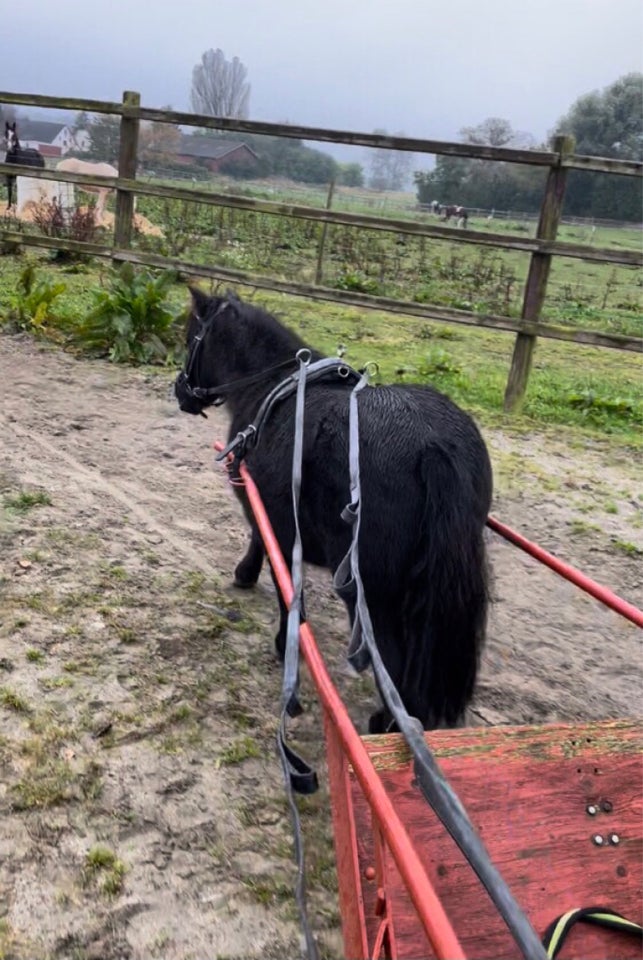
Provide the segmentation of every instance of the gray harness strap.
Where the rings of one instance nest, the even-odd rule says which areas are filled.
[[[354,623],[349,654],[354,667],[363,670],[370,660],[384,700],[414,757],[414,773],[423,795],[461,850],[480,880],[527,960],[546,960],[545,950],[528,920],[514,899],[504,880],[492,863],[461,802],[444,777],[425,741],[423,728],[419,721],[408,714],[383,662],[376,644],[359,569],[358,543],[360,526],[361,496],[359,454],[359,423],[358,394],[367,383],[363,376],[351,393],[349,412],[349,460],[351,501],[341,515],[353,526],[352,541],[348,552],[336,571],[333,582],[340,596],[353,598],[355,605]]]
[[[277,738],[293,825],[298,873],[296,896],[310,960],[318,960],[318,951],[308,923],[305,900],[304,861],[300,821],[292,790],[308,794],[318,788],[316,774],[287,744],[287,716],[297,714],[299,635],[303,589],[303,555],[299,524],[299,505],[302,475],[305,389],[307,380],[316,380],[333,372],[356,381],[349,398],[349,447],[350,501],[341,515],[353,527],[351,545],[335,573],[333,583],[340,596],[354,601],[355,610],[349,657],[355,668],[362,670],[371,662],[383,698],[413,755],[415,777],[422,793],[462,851],[507,925],[526,960],[547,960],[544,949],[526,917],[515,901],[505,882],[491,862],[460,801],[444,777],[426,743],[421,722],[408,714],[383,662],[376,644],[359,569],[359,539],[361,503],[358,394],[367,384],[368,378],[333,358],[310,364],[310,351],[298,352],[299,370],[281,383],[266,397],[259,410],[256,421],[238,434],[217,458],[222,459],[232,451],[237,459],[242,459],[249,442],[256,444],[263,425],[276,404],[297,390],[293,456],[292,487],[295,528],[291,570],[294,593],[288,616],[280,724]]]
[[[309,350],[305,348],[297,352],[296,358],[300,363],[300,368],[290,376],[281,381],[263,400],[252,423],[238,433],[216,457],[217,461],[224,460],[230,453],[234,453],[236,461],[242,459],[250,443],[254,446],[258,444],[263,426],[269,417],[276,404],[295,393],[302,378],[308,383],[327,378],[329,374],[336,373],[338,377],[348,380],[359,380],[360,374],[337,358],[324,358],[311,364],[310,359],[311,355]],[[300,416],[296,423],[296,430],[303,430],[303,406]]]

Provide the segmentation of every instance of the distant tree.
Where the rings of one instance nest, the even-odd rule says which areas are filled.
[[[201,62],[193,67],[191,94],[191,102],[194,112],[219,117],[246,119],[249,114],[250,85],[247,81],[247,69],[237,56],[229,62],[221,49],[209,49],[202,54]]]
[[[643,160],[643,73],[630,73],[620,78],[601,92],[594,91],[578,98],[568,111],[556,124],[554,134],[572,134],[576,140],[575,152],[582,154],[638,160]]]
[[[117,116],[107,115],[99,115],[92,118],[87,128],[90,139],[89,149],[87,153],[88,158],[113,164],[117,162],[119,153],[120,133],[120,120]]]
[[[465,206],[489,209],[513,209],[531,211],[538,209],[542,195],[543,171],[536,168],[522,168],[517,165],[500,161],[491,161],[444,156],[439,156],[434,171],[414,173],[418,202],[429,203],[436,200],[441,203],[458,203]],[[536,142],[531,134],[515,130],[509,121],[503,118],[489,117],[476,126],[461,128],[460,135],[465,142],[496,147],[532,147]]]
[[[80,130],[88,130],[91,123],[91,117],[86,111],[81,111],[76,116],[71,126],[73,131],[76,132]]]
[[[364,186],[364,171],[362,166],[358,163],[340,163],[338,166],[338,183],[345,186],[360,187]]]
[[[382,148],[374,148],[369,150],[370,169],[368,185],[373,189],[381,191],[388,190],[394,191],[403,189],[410,177],[412,162],[412,155],[405,151],[399,151]],[[376,129],[374,133],[387,136],[387,131],[383,129]],[[401,138],[405,133],[399,132],[393,135]]]
[[[572,134],[576,139],[575,153],[642,161],[643,157],[643,73],[630,73],[620,78],[600,92],[595,91],[579,97],[556,125],[553,134]],[[570,170],[564,208],[570,213],[577,215],[640,221],[643,201],[641,181],[637,178],[611,176]]]
[[[510,122],[504,118],[494,117],[489,117],[476,126],[472,127],[465,127],[460,130],[460,134],[464,141],[474,144],[488,145],[494,147],[502,147],[507,146],[527,148],[532,147],[535,141],[531,134],[521,131],[514,130]]]
[[[168,158],[176,155],[181,139],[181,132],[178,126],[173,124],[156,122],[144,122],[140,124],[139,137],[139,146],[138,151],[139,159],[146,163],[164,161]],[[171,111],[172,107],[168,105],[160,109]]]

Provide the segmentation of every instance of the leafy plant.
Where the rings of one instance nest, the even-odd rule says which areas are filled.
[[[94,308],[71,329],[71,336],[86,349],[99,356],[106,356],[114,362],[145,363],[166,362],[176,341],[174,326],[178,318],[167,302],[168,291],[177,278],[173,271],[155,273],[149,270],[137,271],[129,262],[114,271],[109,289],[101,289],[93,292]]]
[[[21,330],[40,330],[51,318],[51,306],[54,300],[62,294],[66,288],[65,283],[53,283],[46,279],[38,279],[35,264],[29,264],[21,273],[18,280],[16,291],[10,295],[10,304],[8,314],[9,319]]]
[[[637,412],[635,403],[631,398],[599,396],[594,390],[589,388],[568,395],[568,402],[570,406],[581,409],[585,416],[607,413],[625,418],[637,419]]]
[[[437,374],[457,375],[461,373],[461,367],[456,363],[448,352],[436,346],[428,353],[418,369],[421,376],[428,377]]]
[[[336,280],[334,285],[338,288],[344,290],[362,292],[374,295],[381,293],[381,284],[375,279],[369,277],[360,271],[351,270],[342,273]]]

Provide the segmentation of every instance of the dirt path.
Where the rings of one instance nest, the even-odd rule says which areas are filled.
[[[273,743],[281,677],[271,649],[276,610],[267,578],[250,594],[229,587],[246,531],[223,474],[212,470],[211,440],[224,434],[224,418],[216,413],[208,421],[181,415],[169,394],[170,378],[78,360],[15,336],[0,341],[0,457],[2,602],[0,625],[0,958],[116,960],[296,957],[300,940],[292,899],[291,835]],[[496,598],[473,723],[525,722],[632,715],[639,709],[640,663],[637,630],[491,535]],[[639,605],[643,600],[641,506],[634,463],[598,442],[572,449],[561,439],[488,433],[500,488],[495,514]],[[309,860],[310,909],[325,957],[342,957],[326,794],[325,789],[302,805]],[[373,705],[370,682],[351,677],[343,665],[345,621],[324,574],[312,572],[307,584],[310,619],[351,712],[359,724]],[[297,728],[304,752],[321,765],[318,711],[308,690],[307,712]]]

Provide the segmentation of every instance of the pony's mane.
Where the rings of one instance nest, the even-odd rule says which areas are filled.
[[[241,340],[253,345],[253,351],[261,355],[266,350],[276,350],[294,355],[301,348],[310,346],[299,335],[263,308],[239,299],[234,293],[229,292],[224,296],[214,296],[208,297],[200,291],[193,291],[198,312],[207,320],[213,319],[223,305],[227,303],[229,307],[221,312],[215,322],[221,331],[230,330],[230,343]],[[323,355],[318,351],[312,350],[313,357],[318,358]]]
[[[294,352],[308,345],[298,334],[285,325],[269,312],[262,308],[234,298],[229,301],[234,311],[236,322],[245,329],[250,336],[257,337],[273,343],[290,347]]]

